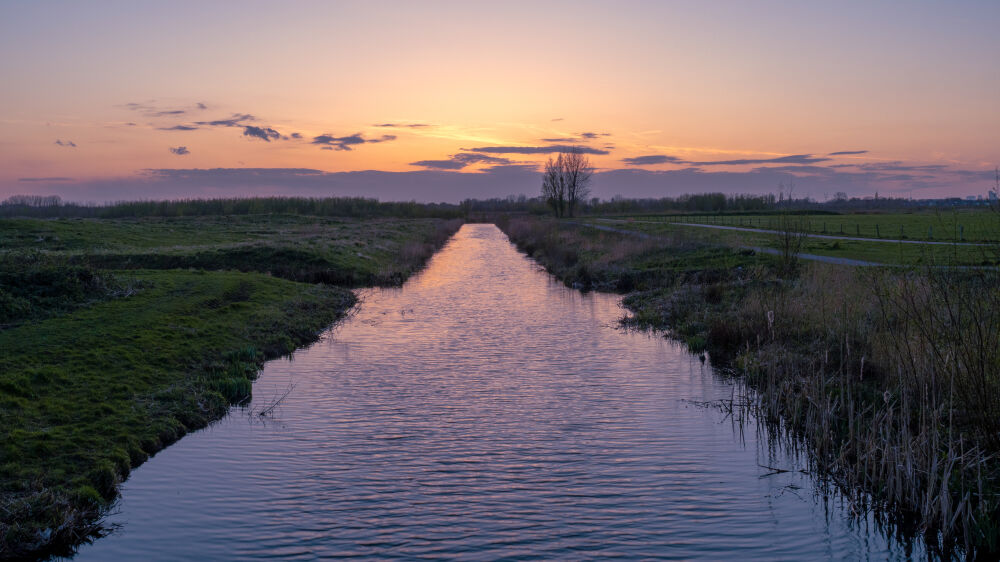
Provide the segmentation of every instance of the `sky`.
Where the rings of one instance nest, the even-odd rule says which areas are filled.
[[[539,193],[541,163],[559,150],[584,150],[596,169],[594,196],[662,197],[701,192],[776,193],[780,184],[795,184],[795,196],[823,200],[836,194],[929,197],[984,195],[994,184],[994,168],[1000,159],[1000,1],[865,1],[451,2],[28,2],[0,1],[0,199],[16,194],[58,195],[72,201],[269,195],[368,196],[388,200],[448,201]]]

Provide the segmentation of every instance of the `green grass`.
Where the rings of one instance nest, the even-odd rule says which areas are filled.
[[[935,241],[1000,242],[1000,215],[990,210],[978,209],[951,209],[938,212],[889,213],[795,214],[796,221],[800,221],[804,230],[816,234],[873,238]],[[682,222],[768,229],[778,229],[779,214],[754,214],[750,215],[647,215],[631,217],[638,221]],[[627,221],[630,217],[614,217]]]
[[[97,521],[118,494],[118,485],[136,465],[183,435],[223,416],[231,405],[248,399],[263,360],[285,354],[313,340],[355,302],[349,287],[372,283],[398,283],[415,271],[460,225],[439,219],[336,219],[298,216],[254,216],[120,219],[0,219],[0,559],[67,551],[100,529]]]
[[[291,279],[312,282],[327,282],[354,286],[398,283],[426,258],[427,251],[432,251],[444,220],[436,219],[346,219],[292,215],[243,215],[236,216],[124,219],[0,219],[0,252],[35,251],[64,256],[78,263],[88,263],[102,268],[123,269],[141,268],[168,269],[180,268],[229,269],[264,272]]]
[[[245,398],[262,359],[286,353],[311,340],[353,303],[353,295],[339,288],[297,283],[258,274],[222,272],[138,271],[133,274],[149,287],[134,296],[100,303],[72,313],[0,332],[0,468],[4,510],[14,512],[13,522],[5,517],[3,544],[31,544],[43,529],[61,529],[68,515],[63,501],[77,510],[97,512],[116,495],[117,484],[138,464],[188,431],[202,427],[225,412],[229,404]]]
[[[966,246],[950,244],[918,244],[881,241],[836,240],[819,238],[806,238],[800,252],[811,254],[893,265],[954,265],[969,266],[994,265],[1000,262],[1000,244],[983,246]],[[678,225],[665,221],[605,222],[591,218],[589,222],[660,236],[684,236],[711,244],[734,246],[744,246],[778,248],[780,236],[765,233],[723,230]],[[728,217],[735,220],[735,226],[739,226],[739,217]],[[745,222],[752,217],[742,217]]]

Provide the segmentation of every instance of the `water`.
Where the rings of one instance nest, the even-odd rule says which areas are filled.
[[[801,460],[780,451],[772,455],[751,423],[741,433],[721,411],[693,403],[732,397],[733,388],[680,346],[660,337],[620,330],[618,320],[624,314],[615,295],[583,294],[563,287],[520,254],[493,225],[467,225],[403,288],[364,291],[359,312],[291,358],[269,362],[254,387],[254,403],[207,429],[186,437],[136,470],[125,485],[119,513],[108,520],[122,528],[80,551],[77,560],[194,560],[309,559],[334,557],[495,559],[500,558],[580,559],[608,557],[690,559],[904,559],[904,548],[854,520],[840,501],[824,501],[808,476],[795,472],[775,474],[760,465],[800,468]],[[253,415],[291,386],[295,386],[269,419]]]

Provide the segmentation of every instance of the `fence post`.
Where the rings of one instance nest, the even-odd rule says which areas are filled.
[[[880,238],[880,235],[879,226],[877,222],[875,225],[876,234],[876,238]]]

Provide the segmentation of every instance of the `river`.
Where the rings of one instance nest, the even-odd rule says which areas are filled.
[[[204,430],[188,435],[135,470],[124,486],[119,509],[107,522],[121,526],[113,534],[81,548],[75,560],[226,560],[338,558],[580,559],[609,557],[685,559],[905,559],[907,547],[884,536],[835,497],[825,497],[809,476],[796,471],[804,461],[758,434],[752,420],[739,429],[720,409],[702,404],[732,397],[735,387],[679,345],[660,336],[622,330],[618,321],[625,314],[616,295],[579,293],[561,285],[513,247],[494,225],[468,224],[403,288],[360,290],[362,302],[354,314],[292,357],[268,362],[254,387],[254,401]],[[286,397],[267,417],[258,414],[290,388]],[[792,471],[776,474],[765,465]]]

